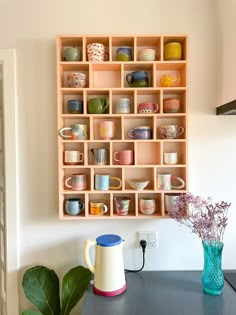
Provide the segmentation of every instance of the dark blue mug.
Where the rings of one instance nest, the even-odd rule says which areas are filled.
[[[83,114],[83,101],[81,100],[68,100],[67,105],[68,113],[73,114]]]
[[[135,72],[128,73],[126,76],[126,80],[128,84],[132,87],[148,87],[149,85],[148,73],[145,71],[133,71]]]

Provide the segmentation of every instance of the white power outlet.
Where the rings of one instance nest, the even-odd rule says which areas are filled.
[[[140,241],[142,240],[146,240],[147,243],[147,247],[145,247],[149,249],[153,248],[153,249],[158,247],[158,233],[155,231],[141,231],[136,233],[138,233],[138,243],[140,247]]]

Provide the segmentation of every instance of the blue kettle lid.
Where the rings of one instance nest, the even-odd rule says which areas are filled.
[[[123,241],[120,236],[112,234],[105,234],[107,235],[102,235],[96,238],[97,245],[103,246],[106,247],[114,246],[119,244]]]

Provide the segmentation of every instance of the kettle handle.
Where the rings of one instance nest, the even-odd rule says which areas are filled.
[[[91,246],[95,246],[97,244],[95,240],[87,240],[85,241],[84,250],[84,259],[90,271],[94,274],[96,270],[95,271],[95,267],[91,262],[89,255],[89,250]]]

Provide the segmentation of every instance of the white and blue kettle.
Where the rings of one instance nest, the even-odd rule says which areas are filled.
[[[96,294],[104,296],[114,296],[118,295],[122,293],[126,290],[126,284],[124,268],[123,255],[122,249],[123,247],[123,241],[120,236],[111,234],[105,234],[107,235],[102,235],[96,238],[96,241],[92,240],[86,240],[84,247],[84,258],[87,265],[90,270],[94,275],[94,284],[93,289]],[[89,255],[89,250],[91,246],[95,246],[95,265],[92,264]]]

